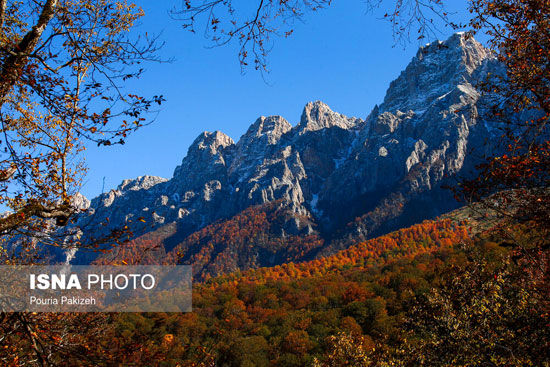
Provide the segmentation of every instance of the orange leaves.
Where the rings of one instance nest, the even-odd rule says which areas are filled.
[[[270,265],[268,258],[273,258],[279,263],[299,260],[306,256],[314,249],[322,246],[323,240],[316,235],[304,236],[290,235],[283,239],[273,234],[273,230],[288,213],[278,207],[278,202],[261,206],[251,207],[228,220],[210,225],[192,234],[185,239],[170,254],[178,261],[186,257],[185,263],[193,263],[196,278],[203,280],[207,277],[229,272],[239,268],[244,269]]]
[[[454,250],[448,249],[440,254],[436,252],[440,247],[466,241],[468,237],[463,227],[448,220],[434,222],[430,221],[355,245],[334,255],[303,263],[289,263],[269,268],[262,268],[222,276],[194,286],[194,313],[182,316],[177,340],[193,340],[196,345],[208,344],[216,364],[221,362],[244,366],[249,353],[254,358],[265,355],[272,364],[287,365],[289,360],[304,366],[315,355],[326,348],[325,338],[342,330],[364,340],[365,351],[374,349],[375,343],[368,334],[378,341],[399,337],[398,326],[416,292],[423,293],[438,282],[436,270],[444,265]],[[197,355],[192,348],[187,348],[177,360],[184,363],[196,361]],[[163,321],[154,325],[165,325]]]
[[[375,264],[383,264],[402,257],[435,251],[443,247],[449,247],[469,240],[469,235],[463,225],[456,224],[447,219],[439,221],[427,221],[409,228],[400,230],[389,234],[354,245],[333,255],[312,261],[294,264],[285,264],[269,268],[263,268],[245,271],[237,277],[233,275],[227,275],[217,279],[238,279],[241,281],[250,281],[262,283],[277,280],[290,281],[302,278],[321,276],[339,272],[348,267],[370,267]],[[360,298],[359,293],[354,294]]]
[[[165,334],[163,338],[163,344],[168,345],[169,345],[173,344],[174,340],[175,339],[173,334]]]

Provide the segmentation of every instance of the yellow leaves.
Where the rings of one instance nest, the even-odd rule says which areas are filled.
[[[99,68],[107,72],[107,80],[115,69],[125,73],[128,57],[140,60],[153,54],[154,50],[143,52],[126,34],[144,11],[131,2],[112,0],[66,0],[57,9],[55,24],[47,24],[49,37],[37,40],[41,49],[34,50],[42,59],[25,60],[20,69],[20,77],[7,90],[0,104],[2,110],[4,145],[9,144],[13,150],[10,159],[17,164],[19,185],[27,191],[15,200],[15,195],[20,193],[20,189],[13,189],[17,194],[0,193],[0,202],[24,203],[28,198],[55,200],[61,198],[68,191],[76,191],[85,168],[78,157],[85,148],[80,141],[89,138],[96,139],[101,130],[97,124],[108,125],[113,117],[126,107],[117,106],[118,97],[105,93],[105,80],[90,71]],[[25,23],[31,21],[25,12],[31,1],[9,2],[3,28],[0,32],[0,45],[7,49],[14,47],[34,25]],[[135,109],[140,111],[148,101],[138,100]],[[29,7],[40,11],[42,1]],[[115,136],[119,129],[115,126],[109,130]],[[123,98],[121,104],[131,104]],[[7,52],[0,59],[5,62]],[[89,111],[93,105],[97,112]],[[104,105],[109,107],[101,112]],[[105,142],[112,138],[107,136]]]
[[[169,345],[173,343],[175,338],[173,334],[165,334],[163,338],[163,343]]]

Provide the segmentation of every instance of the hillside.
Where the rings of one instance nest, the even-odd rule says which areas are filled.
[[[534,298],[527,303],[513,296],[532,289],[529,282],[519,284],[512,280],[524,273],[505,260],[512,251],[498,245],[499,239],[480,233],[473,239],[468,234],[468,222],[459,223],[446,219],[437,221],[429,221],[354,245],[329,257],[298,264],[292,263],[225,275],[194,285],[193,313],[181,315],[126,315],[118,317],[117,326],[121,345],[131,345],[141,340],[148,340],[148,349],[142,352],[167,366],[177,362],[180,366],[304,366],[333,360],[328,366],[341,366],[355,358],[361,366],[409,362],[417,365],[419,361],[432,358],[440,363],[448,357],[460,365],[478,358],[489,360],[498,356],[501,360],[525,365],[542,363],[550,359],[542,344],[532,343],[533,338],[547,338],[540,326],[547,322],[548,315],[540,312],[542,305]],[[457,343],[452,349],[427,356],[419,349],[438,345],[431,335],[449,339],[445,343]],[[434,323],[444,307],[451,307],[441,315],[442,324],[428,334],[421,331]],[[448,334],[446,321],[455,323],[455,331],[466,334]],[[125,349],[123,363],[130,363],[136,356]],[[522,333],[511,333],[512,324],[522,325]],[[457,296],[456,307],[445,303]],[[503,353],[498,343],[512,351]],[[474,347],[470,336],[478,334]],[[435,293],[449,298],[432,298]],[[166,337],[171,341],[166,350]]]

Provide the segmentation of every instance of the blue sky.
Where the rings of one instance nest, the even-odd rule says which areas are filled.
[[[138,2],[146,12],[140,27],[141,32],[159,33],[166,44],[161,53],[165,58],[175,58],[172,63],[149,65],[145,74],[136,85],[137,94],[163,94],[166,99],[155,122],[132,135],[124,146],[98,148],[91,146],[86,152],[89,171],[82,189],[84,195],[91,198],[101,193],[105,177],[105,191],[114,188],[124,179],[147,174],[170,178],[192,142],[202,131],[221,130],[236,141],[260,115],[281,115],[294,125],[298,122],[304,105],[309,101],[320,100],[326,103],[334,110],[349,116],[366,117],[376,103],[380,103],[390,82],[397,77],[417,51],[419,43],[414,40],[405,47],[395,44],[390,25],[380,19],[386,10],[384,4],[391,4],[395,1],[384,1],[380,10],[370,13],[362,0],[334,1],[331,7],[306,16],[304,23],[297,23],[292,38],[277,40],[269,58],[270,71],[267,84],[259,73],[251,70],[243,75],[237,60],[238,45],[232,44],[219,48],[207,48],[208,42],[201,33],[193,34],[182,29],[181,23],[169,17],[168,11],[175,2],[166,0]],[[453,18],[464,22],[468,15],[465,1],[452,1]],[[445,39],[454,32],[449,28],[440,27],[439,39]]]

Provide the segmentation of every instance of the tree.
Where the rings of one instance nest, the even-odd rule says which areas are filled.
[[[474,179],[464,181],[456,191],[469,202],[482,201],[485,208],[496,212],[503,217],[500,228],[504,234],[512,224],[519,222],[529,227],[532,232],[540,234],[535,242],[528,245],[519,243],[516,238],[511,238],[515,246],[549,248],[550,212],[550,136],[548,129],[550,114],[550,18],[550,2],[546,0],[501,0],[495,1],[473,0],[470,9],[474,16],[471,22],[474,31],[485,31],[490,37],[490,44],[497,52],[498,58],[505,68],[503,75],[493,75],[483,85],[485,90],[497,94],[500,98],[491,106],[488,118],[502,123],[502,141],[506,151],[489,156],[480,167],[479,175]],[[493,194],[491,200],[482,200]]]
[[[91,143],[103,146],[122,144],[128,135],[148,122],[143,116],[163,100],[162,96],[142,97],[126,89],[126,82],[143,74],[141,63],[160,60],[154,55],[160,46],[155,38],[137,37],[131,29],[143,13],[135,4],[121,0],[47,0],[33,1],[0,0],[0,204],[11,211],[0,218],[0,232],[3,241],[11,234],[30,241],[50,227],[65,226],[78,210],[77,195],[85,169],[84,149]],[[108,360],[109,334],[112,330],[107,315],[0,313],[0,360],[2,365],[99,365]],[[19,252],[15,258],[2,251],[0,257],[1,264],[27,264],[41,261],[34,251]]]
[[[548,288],[541,289],[541,284],[547,281],[545,271],[531,272],[526,273],[523,267],[515,264],[511,257],[495,244],[487,243],[483,246],[464,249],[471,261],[461,266],[452,266],[444,271],[441,284],[430,293],[419,297],[415,305],[408,311],[406,327],[403,333],[403,344],[394,351],[392,358],[403,365],[451,366],[523,366],[528,365],[547,366],[550,361],[548,350],[550,335],[548,331]],[[543,255],[547,270],[548,257]]]
[[[0,218],[0,234],[42,230],[46,225],[45,220],[54,219],[57,226],[65,226],[73,214],[78,211],[74,199],[86,170],[83,152],[90,141],[100,146],[122,144],[130,133],[147,123],[144,114],[163,101],[162,95],[147,98],[128,92],[125,82],[142,74],[141,62],[159,61],[155,54],[159,47],[156,38],[138,37],[129,32],[143,13],[135,4],[117,0],[61,0],[23,1],[1,0],[0,5],[0,148],[0,204],[10,209],[11,213]]]
[[[0,331],[2,336],[0,340],[0,363],[4,366],[45,366],[108,365],[114,357],[110,351],[114,349],[111,344],[114,339],[114,328],[109,321],[109,315],[94,313],[73,314],[59,313],[0,313]]]
[[[344,332],[341,332],[336,335],[327,338],[327,342],[328,346],[327,351],[321,360],[315,358],[313,366],[318,367],[335,367],[339,366],[362,367],[370,366],[374,364],[370,357],[370,354],[374,348],[373,343],[366,337],[360,335],[356,336],[351,335]]]

